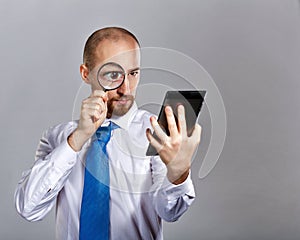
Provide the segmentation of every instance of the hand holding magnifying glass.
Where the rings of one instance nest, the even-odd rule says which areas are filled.
[[[124,81],[125,77],[125,72],[123,68],[118,64],[113,62],[108,62],[101,66],[97,74],[97,79],[101,87],[103,87],[104,91],[104,92],[116,89],[122,85]]]
[[[107,96],[100,90],[94,90],[91,95],[91,96],[84,100],[82,106],[79,123],[77,129],[69,136],[68,141],[70,145],[75,151],[79,151],[87,140],[87,139],[91,137],[98,128],[103,122],[107,116]],[[118,64],[113,62],[108,62],[101,66],[97,73],[97,80],[98,82],[105,92],[116,89],[122,85],[125,79],[125,72],[123,68]]]

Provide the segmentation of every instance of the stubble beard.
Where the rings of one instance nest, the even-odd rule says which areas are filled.
[[[118,116],[122,116],[126,114],[129,111],[133,104],[135,99],[133,95],[124,95],[120,97],[111,98],[113,99],[108,100],[107,104],[108,110],[107,117],[109,118],[113,115]],[[125,103],[120,103],[123,101],[125,101]]]

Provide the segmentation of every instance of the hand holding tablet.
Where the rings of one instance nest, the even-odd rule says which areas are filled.
[[[158,118],[158,123],[163,130],[168,136],[170,135],[166,116],[165,111],[165,106],[169,106],[172,108],[177,125],[178,123],[178,115],[177,108],[179,105],[183,105],[185,109],[185,117],[186,121],[187,135],[190,136],[193,130],[198,116],[200,112],[201,108],[203,104],[206,91],[168,91],[165,96]],[[150,143],[146,153],[147,156],[155,155],[159,155],[156,150]],[[155,137],[155,132],[154,135]]]

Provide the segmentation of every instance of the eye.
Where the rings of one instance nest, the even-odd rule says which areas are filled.
[[[136,77],[139,73],[139,71],[134,71],[129,73],[131,74],[129,75]]]
[[[112,72],[107,72],[103,75],[107,80],[112,81],[117,81],[123,78],[123,74],[122,72],[114,71],[110,71]]]

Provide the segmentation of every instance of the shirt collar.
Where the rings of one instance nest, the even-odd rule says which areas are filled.
[[[112,115],[112,117],[108,119],[105,119],[103,125],[106,125],[111,121],[116,124],[121,128],[127,130],[129,129],[129,125],[133,118],[138,108],[136,102],[134,102],[132,106],[129,110],[125,115],[121,116]]]

